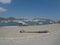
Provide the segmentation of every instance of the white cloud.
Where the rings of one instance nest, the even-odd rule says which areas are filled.
[[[0,7],[0,12],[4,12],[8,10],[2,7]]]
[[[6,4],[7,3],[11,3],[11,0],[0,0],[0,3]]]

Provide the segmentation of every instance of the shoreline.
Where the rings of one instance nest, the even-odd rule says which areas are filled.
[[[32,36],[41,35],[43,33],[20,33],[20,30],[31,31],[37,31],[35,30],[40,31],[48,30],[50,33],[60,29],[60,24],[51,24],[49,25],[45,25],[33,26],[8,26],[0,27],[0,37],[9,37],[7,38],[14,37],[12,38],[16,37],[14,38],[23,37],[27,37]]]

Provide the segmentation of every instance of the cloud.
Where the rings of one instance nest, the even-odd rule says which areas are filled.
[[[8,10],[2,7],[0,7],[0,12],[4,12]]]
[[[7,4],[11,3],[11,0],[0,0],[0,3],[5,4],[6,4],[9,3]]]

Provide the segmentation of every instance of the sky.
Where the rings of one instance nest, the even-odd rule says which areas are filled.
[[[60,0],[0,0],[0,17],[11,17],[24,18],[42,18],[55,19],[60,20]]]

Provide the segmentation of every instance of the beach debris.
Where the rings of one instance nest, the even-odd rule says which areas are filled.
[[[48,31],[47,30],[43,31],[30,31],[20,30],[20,33],[48,33]]]
[[[24,33],[25,31],[24,30],[20,30],[20,33]]]

